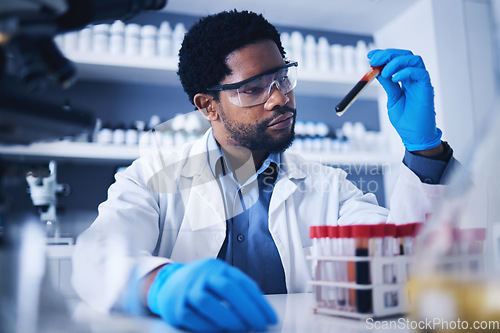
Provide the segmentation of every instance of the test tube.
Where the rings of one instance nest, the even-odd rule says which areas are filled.
[[[338,226],[328,226],[327,229],[329,247],[328,251],[330,256],[334,256],[338,255],[337,243],[338,239]],[[339,272],[338,261],[334,260],[331,260],[326,263],[328,268],[327,269],[327,274],[329,281],[339,282]],[[338,309],[339,287],[330,287],[328,292],[329,298],[329,302],[328,306],[333,309]]]
[[[317,231],[319,247],[319,256],[322,257],[318,262],[320,272],[321,276],[321,280],[326,281],[332,281],[333,277],[333,272],[330,265],[332,263],[327,259],[331,254],[329,251],[330,247],[329,245],[328,230],[328,226],[322,225],[317,227]],[[329,306],[331,303],[331,298],[330,287],[323,287],[321,293],[324,306]]]
[[[352,236],[355,240],[355,257],[368,257],[370,254],[370,248],[369,248],[372,231],[372,225],[354,225],[352,228]],[[358,313],[369,313],[372,309],[372,290],[362,289],[356,289],[355,294],[355,308]],[[370,274],[370,261],[356,261],[355,266],[355,278],[356,284],[363,285],[368,285],[371,283]]]
[[[399,253],[399,251],[396,251],[397,246],[396,245],[396,225],[392,224],[385,224],[385,235],[383,241],[383,255],[392,257]],[[395,283],[397,279],[397,269],[396,265],[392,264],[388,264],[383,266],[383,283],[390,284]]]
[[[414,222],[416,223],[412,223],[413,227],[413,245],[412,243],[413,251],[417,246],[418,240],[420,231],[424,224],[425,223],[419,222]]]
[[[396,235],[399,252],[400,255],[408,255],[412,254],[412,243],[413,233],[414,229],[412,224],[405,224],[401,225],[397,225],[396,230]]]
[[[483,253],[484,242],[486,238],[486,228],[455,228],[451,231],[453,232],[455,249],[452,254],[465,257],[459,268],[467,273],[471,272],[476,273],[481,269],[481,261],[482,257],[473,255],[479,255]]]
[[[384,238],[386,235],[386,226],[387,225],[383,224],[372,225],[372,237],[370,240],[370,255],[373,256],[379,257],[384,255]]]
[[[320,265],[320,261],[317,257],[320,255],[319,234],[319,226],[310,226],[309,233],[312,240],[312,244],[311,255],[315,258],[312,262],[311,271],[312,269],[312,275],[315,280],[318,281],[322,280]],[[315,289],[316,302],[319,307],[323,306],[322,286],[316,284]]]
[[[338,116],[343,115],[347,109],[351,106],[363,89],[375,78],[379,75],[382,70],[384,66],[380,66],[376,67],[370,66],[369,70],[348,93],[335,108],[335,110]]]
[[[354,245],[353,240],[351,237],[351,226],[339,226],[339,235],[341,246],[341,254],[348,257],[350,256],[354,256]],[[339,305],[342,310],[348,311],[352,311],[355,306],[355,297],[351,297],[354,292],[347,288],[342,288],[341,297],[339,301]],[[355,283],[355,271],[354,262],[350,261],[341,261],[341,281]]]

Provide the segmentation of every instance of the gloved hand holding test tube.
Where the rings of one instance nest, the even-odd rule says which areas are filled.
[[[375,67],[371,65],[369,70],[348,93],[335,108],[335,110],[338,116],[342,116],[345,112],[352,104],[356,100],[358,96],[365,87],[375,78],[379,75],[382,70],[384,66],[379,66]]]
[[[428,73],[421,57],[408,50],[394,49],[372,50],[367,55],[371,68],[339,104],[336,108],[337,115],[341,115],[367,85],[371,81],[376,77],[387,94],[387,106],[389,119],[399,135],[406,149],[411,152],[435,149],[442,150],[441,138],[442,132],[436,125],[434,101],[434,90]]]

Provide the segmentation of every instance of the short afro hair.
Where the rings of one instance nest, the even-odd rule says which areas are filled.
[[[184,38],[179,54],[178,74],[184,90],[188,95],[190,102],[194,104],[194,96],[198,93],[207,93],[207,89],[220,83],[226,75],[230,75],[231,71],[226,63],[227,56],[234,51],[256,42],[270,39],[276,44],[284,59],[285,53],[281,43],[280,35],[275,27],[261,15],[253,12],[232,10],[210,15],[202,18],[189,29]],[[209,92],[218,101],[219,92]]]

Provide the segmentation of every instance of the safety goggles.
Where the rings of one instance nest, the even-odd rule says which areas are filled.
[[[206,89],[209,91],[227,91],[229,103],[242,107],[249,107],[265,103],[269,99],[274,85],[283,94],[287,94],[295,88],[297,81],[297,62],[287,62],[282,66],[268,70],[242,81],[235,83],[219,85]]]

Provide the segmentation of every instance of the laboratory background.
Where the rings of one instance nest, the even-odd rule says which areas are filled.
[[[111,20],[55,35],[53,44],[77,67],[76,81],[68,88],[54,81],[25,83],[10,75],[8,67],[0,78],[1,96],[31,96],[0,103],[0,193],[0,235],[6,230],[5,225],[15,225],[27,219],[38,220],[47,236],[47,259],[52,287],[66,299],[77,298],[71,286],[71,252],[77,236],[96,219],[98,205],[106,199],[108,187],[114,182],[114,174],[157,144],[175,147],[201,136],[209,125],[197,112],[182,89],[176,73],[177,55],[185,31],[202,16],[234,8],[262,13],[280,32],[287,57],[298,62],[298,82],[295,91],[297,109],[296,138],[290,150],[298,152],[306,158],[346,170],[349,179],[364,192],[373,192],[381,205],[387,207],[405,148],[387,118],[385,93],[375,79],[361,94],[345,114],[340,117],[335,114],[335,106],[369,69],[366,53],[373,48],[395,48],[408,49],[422,57],[434,87],[437,124],[454,151],[455,158],[486,178],[499,176],[484,166],[500,162],[494,124],[498,117],[498,81],[500,77],[500,0],[409,0],[293,1],[169,0],[165,8],[155,11],[144,11],[127,20]],[[161,129],[161,143],[149,140],[147,133],[156,127]],[[477,170],[478,147],[492,147]],[[483,210],[479,217],[493,218]],[[54,110],[63,110],[53,119]],[[496,233],[500,245],[500,232],[497,226]]]

